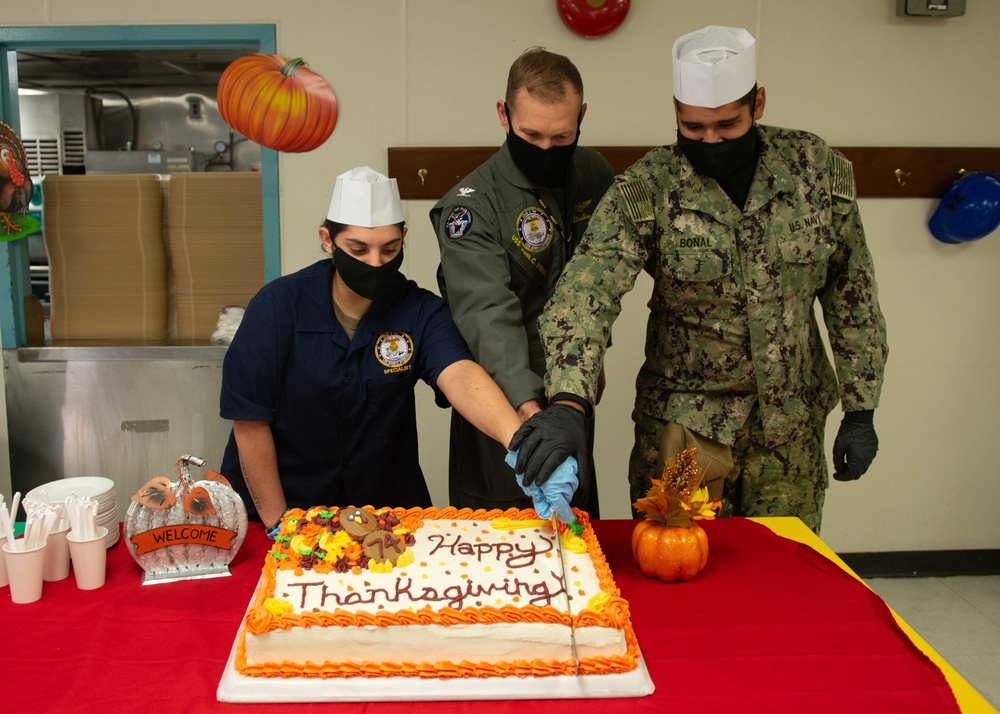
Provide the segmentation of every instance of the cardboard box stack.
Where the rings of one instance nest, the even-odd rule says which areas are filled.
[[[261,174],[254,172],[231,173],[174,173],[168,183],[167,216],[167,239],[173,278],[173,291],[176,319],[176,343],[181,344],[209,341],[216,327],[221,308],[232,305],[244,307],[264,283]]]
[[[168,337],[168,264],[163,232],[163,195],[160,177],[154,174],[129,175],[48,175],[44,181],[45,205],[43,228],[50,267],[51,331],[53,342],[134,342],[144,344],[166,344]]]

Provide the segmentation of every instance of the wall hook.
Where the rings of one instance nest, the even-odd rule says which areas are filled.
[[[894,171],[894,175],[899,186],[905,186],[906,182],[906,178],[910,176],[912,172],[907,172],[898,168]]]
[[[424,186],[426,177],[428,173],[427,169],[421,167],[417,172],[421,182],[421,186]]]

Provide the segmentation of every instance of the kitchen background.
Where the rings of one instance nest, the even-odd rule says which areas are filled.
[[[278,156],[261,158],[264,186],[280,177],[276,222],[281,273],[289,273],[321,258],[316,228],[324,216],[336,174],[363,163],[386,172],[389,146],[498,146],[504,139],[494,111],[511,62],[524,48],[538,44],[571,57],[583,73],[589,107],[580,140],[586,145],[650,146],[674,141],[675,127],[671,105],[670,48],[675,37],[711,23],[747,27],[759,40],[759,81],[769,91],[764,123],[811,130],[836,146],[1000,146],[1000,88],[994,80],[1000,2],[969,0],[966,16],[948,19],[898,18],[895,0],[706,0],[696,3],[633,1],[628,19],[609,37],[587,40],[566,29],[552,0],[395,0],[274,3],[252,0],[150,2],[45,0],[7,8],[0,39],[21,29],[171,26],[209,28],[252,22],[273,27],[278,54],[302,57],[334,87],[341,110],[337,128],[325,146],[307,154]],[[881,444],[873,469],[857,483],[833,483],[828,493],[822,537],[838,552],[999,548],[1000,460],[1000,332],[997,317],[1000,295],[1000,238],[995,234],[971,244],[950,247],[934,241],[926,226],[936,199],[862,199],[860,205],[876,267],[891,350],[882,404],[875,416]],[[174,457],[191,450],[217,464],[228,427],[218,419],[218,383],[133,375],[128,359],[48,357],[22,349],[5,349],[8,442],[14,486],[62,475],[111,475],[127,487],[158,473],[170,474]],[[604,518],[628,517],[626,465],[632,442],[630,412],[642,349],[649,282],[643,279],[626,299],[607,361],[608,385],[598,414],[597,462]],[[448,418],[425,388],[418,393],[422,463],[436,504],[446,503]],[[410,228],[404,273],[432,289],[439,251],[426,216],[434,201],[413,199],[405,205]],[[30,422],[21,417],[37,396],[12,384],[14,368],[51,381],[61,406]],[[159,370],[216,375],[217,354],[183,359],[168,345],[153,361]],[[115,152],[128,138],[128,111],[115,95],[101,94],[105,130],[121,131],[103,149]],[[187,97],[204,93],[203,112],[213,111],[206,87],[190,86],[169,95],[180,124],[190,121]],[[221,131],[199,143],[187,140],[208,163],[229,133]],[[137,149],[150,150],[156,123],[140,117]],[[27,475],[21,453],[30,451],[37,472]],[[830,444],[841,415],[834,411],[827,425]],[[62,408],[70,401],[92,407]]]

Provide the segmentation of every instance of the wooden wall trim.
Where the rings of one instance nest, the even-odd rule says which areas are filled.
[[[859,198],[939,198],[960,175],[960,171],[990,171],[1000,174],[1000,148],[988,147],[838,147],[853,163]],[[497,150],[497,146],[487,147],[388,147],[388,174],[396,178],[402,199],[438,199]],[[611,146],[594,148],[602,153],[619,174],[653,147]]]

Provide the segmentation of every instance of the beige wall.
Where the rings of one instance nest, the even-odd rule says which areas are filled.
[[[589,107],[582,135],[583,143],[641,145],[673,142],[675,128],[670,107],[670,48],[674,37],[710,23],[745,26],[759,39],[759,80],[769,90],[765,123],[811,130],[838,146],[1000,146],[1000,92],[997,81],[996,29],[1000,27],[1000,1],[970,0],[966,17],[943,20],[894,17],[895,0],[840,0],[836,3],[795,0],[705,0],[695,3],[636,0],[625,23],[610,37],[589,41],[573,34],[559,21],[555,2],[534,0],[387,0],[272,3],[259,0],[176,1],[169,3],[136,3],[131,0],[48,0],[7,8],[6,24],[30,25],[275,22],[279,54],[303,57],[332,84],[340,103],[340,120],[331,140],[313,153],[280,157],[283,273],[293,271],[321,257],[314,227],[323,218],[336,173],[363,163],[385,171],[387,146],[499,144],[503,139],[492,107],[503,91],[507,67],[521,50],[536,43],[569,55],[582,70]],[[966,246],[943,246],[932,239],[925,225],[935,200],[863,200],[861,204],[888,322],[891,352],[881,409],[875,414],[882,449],[871,471],[858,483],[832,485],[827,501],[823,538],[837,551],[1000,548],[1000,437],[1000,336],[996,325],[1000,300],[1000,234]],[[627,516],[626,460],[631,444],[630,414],[635,374],[641,358],[648,280],[627,297],[607,365],[609,382],[599,419],[598,465],[604,517]],[[429,389],[420,392],[422,462],[438,505],[446,501],[447,414],[433,407]],[[406,273],[432,289],[438,249],[426,218],[431,202],[413,201],[407,206],[410,226]],[[840,415],[835,412],[827,430],[831,443]]]

